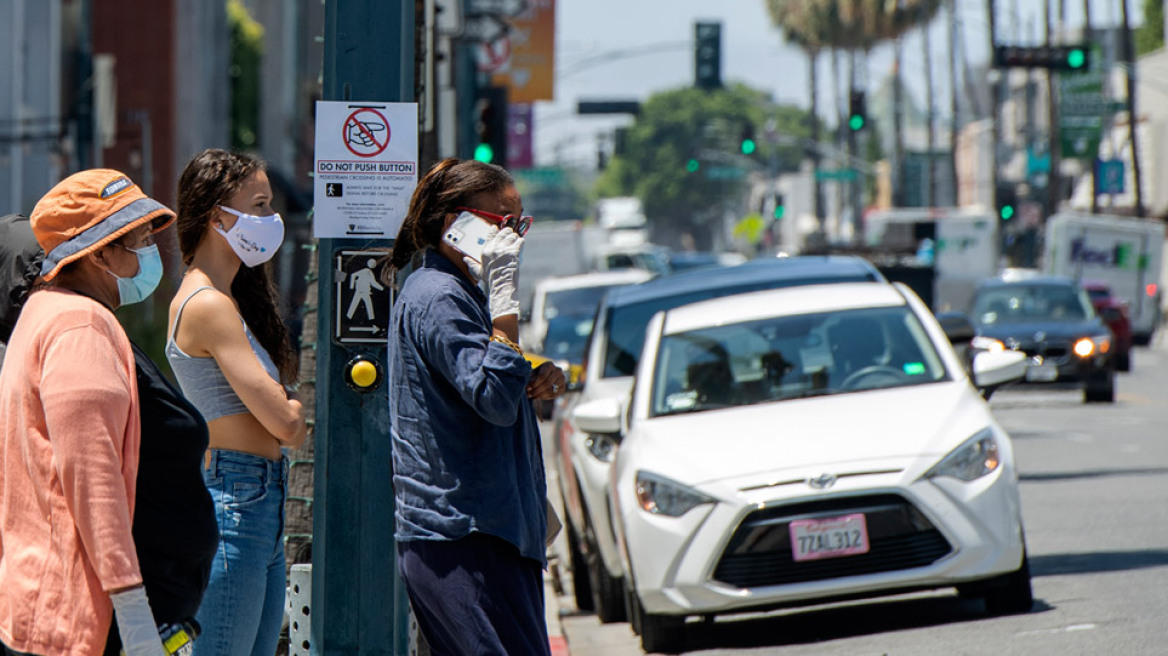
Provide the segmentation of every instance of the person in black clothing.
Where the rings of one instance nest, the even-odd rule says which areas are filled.
[[[142,434],[135,509],[132,531],[144,584],[155,621],[161,625],[185,623],[198,631],[194,618],[206,587],[218,538],[213,502],[202,478],[203,455],[209,444],[205,420],[138,345],[131,343],[135,359]],[[0,217],[0,365],[5,344],[40,270],[43,253],[32,232],[26,216],[10,215]],[[111,625],[104,654],[119,655],[122,645],[115,618]]]

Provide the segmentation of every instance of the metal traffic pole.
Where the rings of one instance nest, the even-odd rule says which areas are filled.
[[[406,654],[409,648],[408,601],[397,574],[387,388],[380,380],[386,358],[386,341],[353,344],[334,340],[343,309],[337,305],[339,254],[390,247],[391,239],[320,239],[316,253],[319,275],[313,531],[310,650],[313,655],[357,655]],[[326,0],[322,100],[365,102],[414,102],[415,0]],[[389,312],[388,301],[374,313],[385,336]]]

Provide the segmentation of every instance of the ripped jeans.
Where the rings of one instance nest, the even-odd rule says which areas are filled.
[[[204,479],[215,503],[220,539],[213,563],[209,583],[197,616],[202,632],[194,644],[194,656],[271,656],[275,653],[285,610],[286,580],[283,538],[287,469],[287,459],[277,461],[236,451],[212,449],[209,466],[204,470]]]

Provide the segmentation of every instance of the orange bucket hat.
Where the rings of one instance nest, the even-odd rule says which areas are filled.
[[[61,181],[39,200],[30,216],[30,223],[36,239],[46,253],[40,273],[47,280],[54,278],[64,266],[112,242],[141,225],[153,222],[156,233],[174,222],[174,211],[148,197],[123,173],[110,169],[92,169],[73,174]]]

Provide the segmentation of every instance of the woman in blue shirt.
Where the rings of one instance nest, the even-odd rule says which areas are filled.
[[[546,488],[537,420],[531,399],[556,399],[566,386],[562,371],[548,362],[533,371],[518,346],[517,259],[531,218],[522,216],[522,201],[509,174],[501,167],[470,160],[446,159],[434,166],[417,185],[390,260],[390,275],[411,264],[415,267],[402,286],[392,312],[389,348],[390,408],[399,567],[424,637],[437,654],[547,654],[549,649],[544,613],[542,570],[546,563]],[[442,239],[448,227],[465,211],[494,226],[479,261],[466,256]]]

